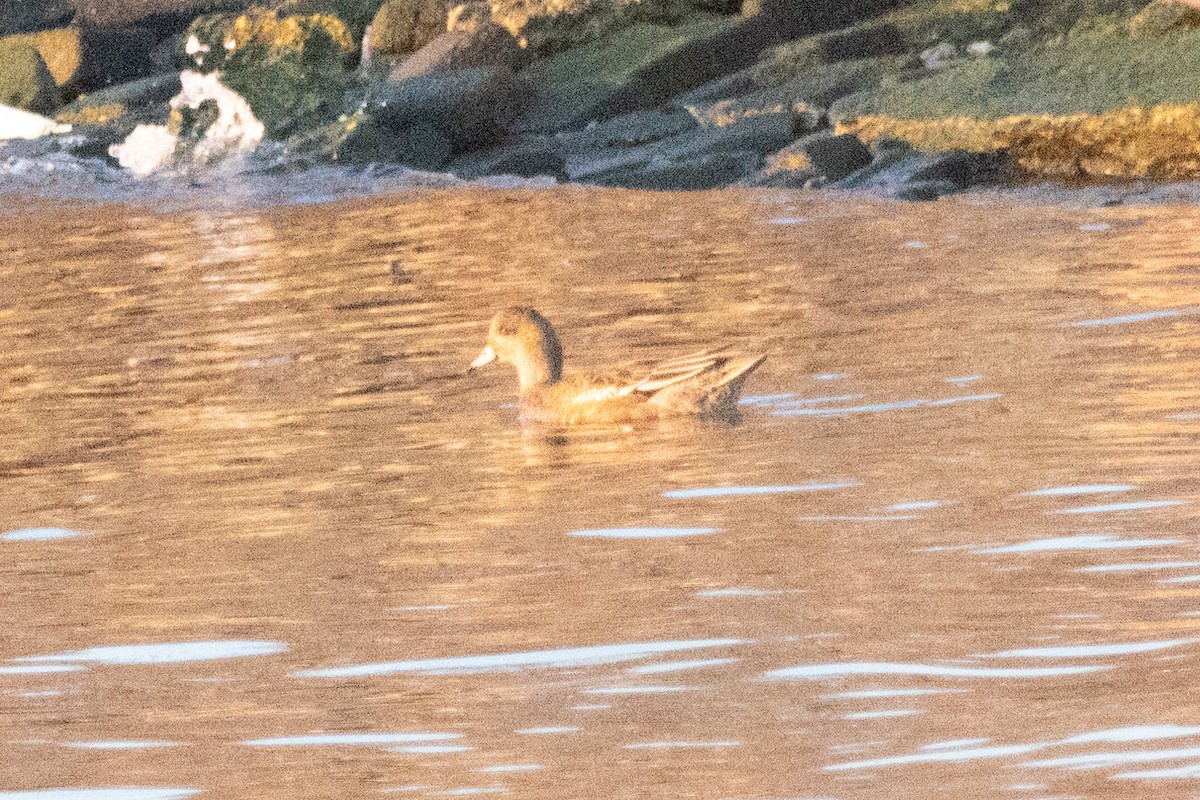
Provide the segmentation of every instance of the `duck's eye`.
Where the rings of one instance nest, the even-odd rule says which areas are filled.
[[[507,319],[499,322],[497,327],[499,334],[507,336],[515,336],[518,330],[518,320]]]

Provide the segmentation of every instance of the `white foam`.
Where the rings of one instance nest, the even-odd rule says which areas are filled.
[[[732,639],[707,639],[703,640],[672,641],[618,644],[496,654],[492,655],[438,658],[353,665],[345,667],[305,670],[292,674],[296,677],[342,678],[410,673],[435,674],[466,674],[534,667],[564,667],[598,665],[645,658],[663,653],[744,644],[746,640]]]
[[[794,679],[813,680],[860,675],[907,675],[952,678],[1032,678],[1055,677],[1083,674],[1110,669],[1107,665],[1024,668],[971,667],[881,662],[846,662],[805,665],[768,671],[762,676],[768,679]]]
[[[861,482],[850,480],[838,480],[825,482],[811,482],[806,484],[761,486],[726,486],[704,487],[670,490],[662,493],[663,497],[671,499],[686,499],[733,496],[751,496],[803,492],[836,490],[861,486]]]
[[[1134,654],[1175,648],[1200,641],[1196,639],[1176,639],[1170,640],[1094,645],[1059,646],[1049,647],[1017,649],[1004,651],[978,656],[993,658],[1090,658]]]
[[[1126,492],[1135,489],[1135,486],[1127,484],[1083,484],[1042,488],[1021,493],[1026,496],[1063,496]]]
[[[375,733],[341,733],[315,734],[268,738],[243,741],[244,746],[257,747],[300,747],[323,746],[374,746],[439,742],[458,739],[463,735],[455,733],[418,732],[379,732]]]
[[[71,529],[59,528],[30,528],[10,531],[0,534],[0,540],[9,541],[49,541],[80,537],[89,535],[85,532]]]
[[[132,645],[105,646],[58,654],[17,658],[23,662],[64,662],[93,663],[111,665],[136,665],[167,664],[271,655],[284,652],[288,649],[285,643],[273,641],[251,640],[214,640],[206,641]]]
[[[1082,550],[1127,549],[1150,547],[1159,547],[1185,543],[1185,539],[1132,539],[1126,540],[1112,534],[1081,534],[1081,535],[1040,539],[1009,545],[990,547],[972,550],[977,554],[1025,553]]]
[[[1186,501],[1176,500],[1160,500],[1156,501],[1141,501],[1085,506],[1059,510],[1053,513],[1064,514],[1087,514],[1138,511],[1177,506],[1186,504]]]
[[[717,528],[628,527],[630,528],[588,529],[571,531],[569,535],[579,537],[622,539],[652,539],[675,538],[710,535],[717,533],[721,530]]]

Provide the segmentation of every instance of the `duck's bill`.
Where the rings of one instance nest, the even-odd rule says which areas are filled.
[[[497,357],[495,352],[491,346],[486,346],[480,354],[469,366],[470,370],[476,369],[482,367],[495,361]]]

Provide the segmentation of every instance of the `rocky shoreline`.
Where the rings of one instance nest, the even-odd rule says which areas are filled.
[[[1149,196],[1149,186],[1200,178],[1200,90],[1189,72],[1200,50],[1200,3],[1195,0],[862,0],[837,4],[775,0],[481,0],[453,6],[446,0],[286,0],[273,6],[179,7],[170,0],[109,8],[110,19],[98,19],[62,0],[23,3],[24,19],[0,19],[0,103],[43,116],[0,113],[0,137],[0,161],[66,154],[144,173],[190,174],[229,166],[283,172],[327,165],[393,164],[470,179],[501,175],[544,176],[563,182],[658,190],[697,190],[731,186],[852,189],[917,201],[986,187],[1014,189],[1050,179],[1066,186],[1106,187],[1108,198]]]

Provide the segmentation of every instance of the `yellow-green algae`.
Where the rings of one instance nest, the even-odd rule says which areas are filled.
[[[837,123],[835,132],[854,134],[870,144],[885,138],[902,139],[921,151],[943,151],[959,149],[975,152],[1001,152],[1030,176],[1076,179],[1133,178],[1172,180],[1200,178],[1200,103],[1158,105],[1150,108],[1132,106],[1097,114],[1084,113],[1067,115],[1030,114],[983,120],[962,117],[928,120],[911,120],[872,116]]]

